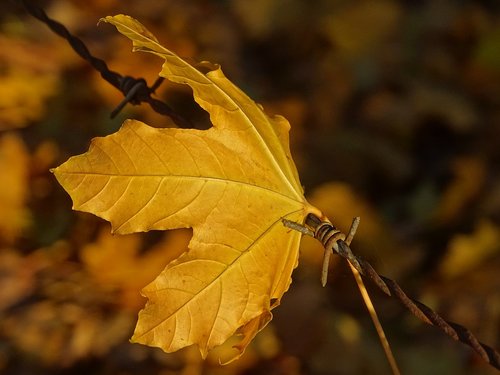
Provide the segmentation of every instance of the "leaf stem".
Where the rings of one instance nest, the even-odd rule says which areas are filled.
[[[347,236],[346,236],[336,228],[328,221],[322,221],[313,215],[309,215],[306,219],[306,224],[311,226],[314,230],[314,237],[318,239],[324,246],[324,254],[321,281],[325,287],[327,280],[329,260],[334,250],[347,260],[352,272],[360,292],[371,318],[392,371],[393,375],[400,375],[400,371],[386,336],[368,292],[361,276],[362,268],[357,258],[352,252],[350,248],[350,244],[357,230],[360,220],[359,216],[354,218]]]

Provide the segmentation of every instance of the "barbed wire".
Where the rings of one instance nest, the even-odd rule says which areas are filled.
[[[311,230],[296,223],[283,220],[284,225],[315,237],[321,240],[327,251],[333,250],[352,264],[362,276],[368,278],[387,295],[395,298],[414,315],[426,323],[435,326],[452,338],[469,346],[478,353],[481,358],[492,366],[500,370],[500,354],[493,348],[481,342],[465,327],[459,324],[446,321],[428,306],[408,296],[395,281],[378,274],[368,262],[354,254],[345,240],[337,240],[334,247],[328,242],[330,248],[326,248],[328,240],[322,241],[321,237],[325,240],[325,225],[330,226],[332,230],[338,231],[332,224],[323,222],[311,213],[306,220],[306,224]],[[180,128],[188,128],[192,127],[189,121],[181,116],[165,103],[151,96],[164,80],[160,76],[150,88],[144,79],[125,76],[109,69],[105,61],[92,55],[82,40],[70,33],[64,25],[50,18],[43,9],[26,0],[9,0],[23,7],[30,15],[44,23],[56,34],[67,40],[74,51],[100,73],[101,77],[123,93],[124,98],[111,113],[112,119],[124,108],[127,103],[138,105],[144,102],[149,104],[155,112],[170,117]],[[318,231],[321,226],[322,230]]]
[[[76,53],[85,60],[96,70],[100,73],[101,77],[120,91],[125,97],[111,113],[111,118],[113,118],[124,108],[127,103],[138,105],[144,102],[149,104],[152,109],[158,113],[169,117],[174,121],[176,125],[182,128],[189,128],[193,127],[189,121],[181,116],[165,103],[151,96],[165,79],[160,76],[150,88],[144,78],[136,78],[129,76],[123,76],[117,72],[110,70],[105,61],[92,55],[82,40],[70,33],[68,29],[62,24],[50,18],[43,9],[29,1],[23,0],[9,0],[12,2],[23,7],[27,13],[45,24],[56,34],[65,39]]]
[[[378,274],[368,262],[360,257],[354,255],[348,244],[342,239],[338,240],[333,243],[329,240],[337,235],[338,231],[331,223],[322,221],[314,215],[308,214],[305,224],[310,228],[299,229],[302,233],[311,234],[322,243],[326,251],[334,251],[341,256],[350,262],[362,276],[369,279],[380,289],[387,295],[396,298],[411,313],[426,323],[435,326],[452,338],[467,345],[477,352],[481,358],[495,368],[500,370],[500,353],[491,347],[481,342],[474,336],[470,330],[459,324],[447,321],[429,307],[422,303],[408,296],[396,282],[388,278]],[[284,225],[293,229],[297,229],[296,224],[290,225],[284,221]]]

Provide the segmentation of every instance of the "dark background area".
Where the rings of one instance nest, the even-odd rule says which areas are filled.
[[[93,54],[105,60],[116,72],[155,81],[162,62],[153,56],[131,52],[131,43],[106,24],[96,26],[99,18],[120,13],[131,15],[149,28],[167,48],[193,61],[207,60],[221,64],[226,75],[271,114],[283,114],[291,123],[291,148],[309,201],[324,211],[344,231],[354,216],[361,216],[361,226],[351,248],[371,262],[377,271],[398,281],[407,293],[429,305],[443,316],[468,327],[485,343],[500,348],[500,4],[496,1],[417,1],[263,0],[187,1],[48,0],[35,2],[85,42]],[[13,2],[0,3],[0,342],[0,374],[317,374],[386,374],[390,371],[377,336],[345,262],[335,259],[327,288],[320,287],[321,247],[311,239],[303,240],[300,264],[270,326],[260,333],[241,361],[225,367],[218,366],[217,353],[204,363],[195,348],[168,355],[156,349],[128,343],[138,312],[145,302],[139,293],[186,244],[190,234],[180,231],[111,237],[108,224],[88,214],[71,211],[71,201],[48,170],[72,156],[86,151],[92,138],[113,133],[127,117],[137,118],[155,127],[173,126],[169,119],[155,113],[147,106],[127,106],[114,121],[108,116],[123,97],[73,52],[68,45]],[[404,374],[495,374],[471,350],[412,317],[399,305],[368,285],[395,355]],[[209,127],[208,118],[194,103],[189,90],[165,81],[156,94],[199,129]]]

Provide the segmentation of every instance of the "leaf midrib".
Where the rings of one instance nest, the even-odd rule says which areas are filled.
[[[87,172],[60,171],[61,174],[91,176],[106,176],[110,178],[117,178],[121,177],[126,178],[160,178],[165,179],[172,178],[187,179],[217,182],[220,183],[226,183],[242,185],[248,187],[265,191],[279,196],[291,202],[304,206],[304,202],[286,194],[267,187],[243,181],[234,180],[226,178],[186,175],[173,175],[151,174],[113,174],[109,173]]]
[[[301,194],[298,192],[284,172],[274,154],[265,140],[264,137],[250,119],[248,115],[243,108],[239,106],[231,96],[227,93],[208,76],[200,72],[190,65],[186,63],[189,68],[209,80],[214,87],[216,87],[219,92],[226,97],[229,102],[232,103],[243,116],[244,121],[250,125],[247,129],[251,129],[257,135],[264,147],[274,167],[282,177],[282,179],[285,183],[298,198]],[[293,173],[288,162],[286,165],[287,171],[293,178]],[[278,143],[281,151],[286,157],[286,152],[283,147],[283,146],[279,140]],[[269,126],[273,131],[277,139],[279,139],[273,127],[269,124]],[[171,52],[170,53],[177,57],[182,61],[185,62],[182,58]],[[183,78],[183,77],[172,74],[170,75],[173,76]],[[268,117],[264,112],[264,117]],[[267,118],[265,121],[270,122]],[[248,99],[255,103],[252,99]]]

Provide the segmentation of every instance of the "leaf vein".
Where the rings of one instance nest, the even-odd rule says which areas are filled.
[[[117,147],[121,149],[130,162],[130,163],[136,173],[138,169],[134,161],[130,156],[126,150],[121,143],[117,142],[113,137],[109,137],[109,138]],[[116,165],[113,160],[113,163],[116,167]]]
[[[183,211],[190,208],[188,206],[192,205],[201,194],[207,182],[208,181],[204,181],[204,183],[200,188],[196,195],[188,202],[187,202],[185,206],[174,212],[166,216],[164,216],[157,220],[151,224],[150,223],[150,227],[153,227],[160,222],[165,220],[173,216],[178,214]]]
[[[111,178],[109,178],[104,185],[99,191],[95,192],[95,194],[89,197],[84,201],[83,202],[79,202],[79,207],[83,206],[87,204],[101,194],[109,184],[111,180]]]
[[[216,324],[218,319],[220,310],[222,303],[222,295],[223,297],[222,291],[223,289],[222,284],[222,280],[219,278],[217,278],[219,289],[219,295],[218,297],[219,301],[217,304],[217,309],[211,327],[207,342],[208,344],[210,341]]]
[[[143,206],[138,209],[135,213],[128,218],[122,223],[117,227],[116,226],[115,231],[119,231],[124,225],[128,223],[145,209],[149,206],[156,196],[161,187],[163,183],[164,178],[161,178],[155,190],[144,204]]]
[[[131,129],[133,132],[142,143],[153,152],[153,153],[158,159],[162,165],[166,170],[166,171],[170,171],[169,167],[165,163],[157,151],[147,142],[144,139],[132,126]]]
[[[108,154],[106,150],[99,145],[98,142],[94,142],[93,144],[92,142],[93,147],[97,149],[110,161],[114,168],[119,174],[120,170],[118,167],[118,166],[112,157]],[[92,169],[92,164],[89,158],[87,156],[90,165]]]

